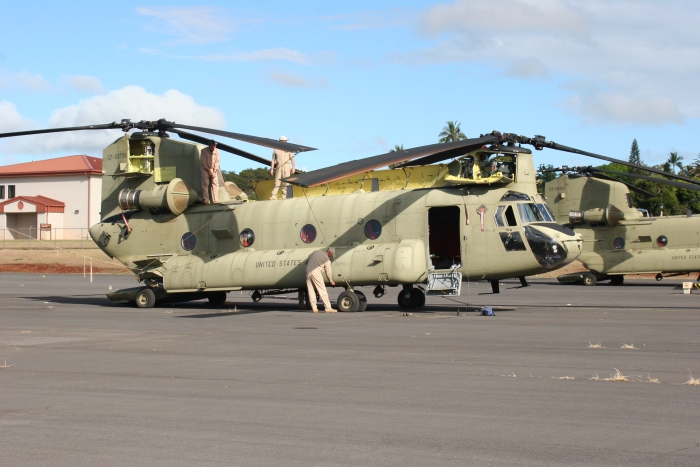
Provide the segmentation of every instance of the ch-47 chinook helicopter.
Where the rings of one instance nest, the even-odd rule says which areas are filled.
[[[301,306],[305,287],[305,262],[312,250],[333,246],[337,254],[332,266],[334,279],[346,289],[337,300],[340,311],[362,311],[368,302],[359,287],[374,286],[374,296],[380,297],[388,286],[402,286],[398,300],[400,307],[413,308],[425,305],[425,294],[458,295],[462,280],[490,280],[495,294],[500,279],[526,276],[554,269],[574,261],[580,251],[580,235],[559,225],[537,189],[531,151],[520,144],[578,153],[582,151],[546,141],[543,136],[529,137],[494,132],[475,138],[408,149],[344,163],[316,171],[295,174],[285,180],[296,185],[284,201],[245,201],[235,185],[219,188],[219,204],[201,204],[199,156],[209,138],[184,131],[191,130],[299,153],[314,148],[218,130],[160,121],[123,121],[99,125],[37,130],[0,134],[4,137],[82,130],[122,129],[125,133],[103,151],[103,184],[101,221],[90,227],[90,236],[106,254],[121,261],[143,285],[109,294],[109,299],[130,301],[140,307],[150,307],[159,302],[207,299],[216,305],[224,302],[228,291],[249,290],[255,302],[268,293],[299,292]],[[219,142],[219,149],[265,164],[270,161]],[[170,139],[169,132],[194,143]],[[391,170],[375,170],[392,165]]]
[[[557,222],[573,229],[582,235],[583,241],[582,251],[579,259],[589,271],[563,275],[558,278],[561,283],[582,283],[586,285],[595,285],[597,281],[607,280],[616,285],[624,283],[624,274],[656,274],[656,279],[700,271],[700,215],[648,217],[633,206],[629,190],[633,190],[645,196],[654,196],[648,192],[610,177],[610,174],[642,179],[696,191],[700,191],[700,181],[642,166],[638,168],[681,180],[686,183],[632,173],[624,173],[591,167],[565,167],[554,170],[566,172],[561,176],[545,184],[545,196],[553,209]]]

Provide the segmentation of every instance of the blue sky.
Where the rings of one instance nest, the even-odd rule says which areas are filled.
[[[700,144],[692,137],[700,131],[700,37],[695,31],[700,19],[700,2],[679,0],[657,1],[490,0],[346,2],[338,6],[322,1],[283,2],[259,0],[255,2],[162,2],[136,3],[63,1],[3,2],[0,31],[0,132],[102,123],[128,118],[133,120],[165,118],[177,122],[275,138],[285,134],[291,142],[313,146],[320,150],[298,156],[297,166],[308,170],[386,152],[396,144],[412,147],[434,143],[447,120],[457,120],[469,138],[494,130],[529,135],[541,134],[558,143],[627,160],[632,139],[637,138],[645,163],[660,164],[675,150],[689,163],[700,153]],[[82,153],[101,157],[102,149],[122,133],[115,131],[24,137],[0,142],[0,165]],[[596,160],[546,150],[538,154],[537,163],[560,165],[597,164]],[[240,170],[253,164],[227,155],[222,162],[223,170]],[[267,158],[269,149],[226,141]]]

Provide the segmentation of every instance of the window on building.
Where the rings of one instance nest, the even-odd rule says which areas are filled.
[[[0,199],[5,199],[5,187],[4,185],[0,185]]]
[[[8,199],[12,199],[15,198],[15,185],[8,185]]]

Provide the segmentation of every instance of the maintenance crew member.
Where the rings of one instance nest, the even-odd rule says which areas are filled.
[[[290,152],[279,149],[275,149],[272,156],[270,173],[274,176],[274,186],[271,195],[270,200],[276,200],[278,191],[281,187],[282,199],[286,199],[287,193],[288,183],[280,181],[281,179],[289,176],[295,172],[295,166],[294,155]],[[279,140],[286,143],[289,139],[285,136],[280,136]],[[291,172],[290,169],[290,163],[291,165]]]
[[[201,175],[201,181],[204,204],[218,203],[218,193],[220,182],[223,186],[223,181],[220,169],[220,155],[219,151],[216,147],[216,141],[210,139],[208,147],[202,150],[200,155]]]
[[[338,311],[331,307],[323,278],[324,270],[332,287],[336,283],[332,280],[331,259],[335,253],[335,249],[331,247],[324,250],[317,250],[310,254],[307,261],[306,272],[306,281],[308,293],[308,300],[314,313],[318,312],[316,300],[316,290],[322,301],[326,313],[333,313]]]

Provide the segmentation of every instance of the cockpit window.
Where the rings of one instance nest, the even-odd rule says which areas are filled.
[[[512,206],[497,206],[494,216],[497,227],[513,226],[517,226],[517,222],[515,214]]]
[[[501,201],[530,201],[530,197],[526,194],[514,191],[509,191],[505,193],[501,199]]]
[[[504,206],[498,206],[496,207],[495,216],[495,221],[497,226],[500,227],[504,227],[505,223],[503,217],[503,213],[506,207]]]
[[[555,220],[554,219],[550,214],[546,206],[545,205],[540,203],[541,204],[537,204],[539,210],[546,221],[552,222]]]
[[[517,205],[520,216],[523,223],[539,222],[544,221],[544,217],[543,217],[535,203],[519,203]]]

